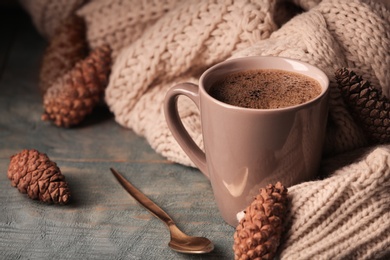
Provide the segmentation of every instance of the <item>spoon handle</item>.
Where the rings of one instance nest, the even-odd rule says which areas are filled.
[[[119,172],[112,168],[110,168],[111,171],[116,178],[119,182],[129,194],[151,213],[165,223],[168,227],[174,224],[174,222],[170,216],[144,194],[140,191],[121,175]]]

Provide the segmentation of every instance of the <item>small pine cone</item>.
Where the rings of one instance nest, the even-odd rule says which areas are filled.
[[[46,154],[38,152],[39,151],[33,149],[31,150],[24,150],[19,153],[12,156],[10,162],[7,174],[8,177],[11,181],[11,185],[18,188],[21,193],[26,193],[32,199],[37,199],[46,203],[65,204],[69,202],[70,198],[70,192],[64,177],[55,162],[51,161]]]
[[[39,81],[39,87],[42,93],[45,94],[48,88],[60,77],[74,67],[75,64],[86,57],[88,53],[88,44],[86,38],[86,28],[84,19],[76,15],[71,15],[61,24],[45,50],[40,70]]]
[[[56,81],[54,85],[48,89],[43,98],[43,104],[45,112],[42,116],[42,120],[49,120],[53,121],[55,125],[62,127],[70,127],[79,124],[87,115],[91,113],[94,108],[101,100],[103,96],[105,88],[108,83],[108,78],[111,67],[111,50],[109,46],[105,45],[94,49],[87,58],[77,63],[75,67]]]
[[[273,259],[279,246],[281,234],[283,230],[283,224],[287,210],[287,189],[279,182],[274,185],[270,184],[265,187],[267,188],[262,188],[251,204],[245,211],[245,215],[240,221],[237,227],[234,236],[234,243],[233,247],[236,259],[244,260],[245,259]]]
[[[364,80],[354,72],[344,68],[336,70],[335,77],[342,94],[343,99],[355,120],[360,124],[363,130],[371,141],[374,143],[386,143],[390,142],[390,101],[387,97],[383,95],[381,91],[371,86],[369,82]]]

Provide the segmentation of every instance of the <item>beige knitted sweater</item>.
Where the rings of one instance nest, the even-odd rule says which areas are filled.
[[[322,171],[328,177],[323,180],[303,183],[289,188],[291,203],[287,227],[280,250],[280,258],[285,259],[372,259],[382,257],[390,252],[390,144],[363,149],[368,143],[360,127],[354,121],[344,104],[334,80],[334,73],[338,68],[347,67],[366,78],[385,95],[390,98],[390,5],[388,0],[294,0],[295,4],[302,8],[304,12],[291,18],[291,13],[281,12],[280,1],[272,0],[200,0],[196,1],[174,0],[155,1],[151,0],[67,0],[54,1],[44,0],[21,0],[39,31],[50,40],[57,26],[68,14],[75,12],[87,21],[87,40],[92,48],[107,42],[112,48],[114,61],[105,99],[117,122],[144,137],[156,151],[171,160],[186,165],[194,166],[170,134],[164,119],[162,105],[166,90],[176,83],[184,81],[196,82],[201,72],[216,63],[234,57],[261,55],[283,56],[298,59],[312,64],[324,70],[331,80],[330,112]],[[192,102],[182,97],[179,101],[180,114],[186,127],[199,146],[203,147],[198,111]]]

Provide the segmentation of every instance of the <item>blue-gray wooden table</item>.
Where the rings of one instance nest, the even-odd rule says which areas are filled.
[[[219,215],[212,193],[209,181],[196,169],[171,163],[153,151],[144,139],[117,124],[112,114],[103,106],[97,108],[93,116],[87,118],[81,126],[70,129],[59,128],[40,119],[42,112],[42,98],[38,88],[39,68],[43,52],[47,43],[35,30],[28,15],[17,9],[0,9],[0,230],[0,259],[233,259],[232,249],[234,228],[226,224]],[[7,177],[7,172],[10,156],[24,149],[36,149],[47,154],[59,166],[69,185],[72,195],[71,203],[64,206],[48,205],[30,199],[11,185]],[[189,234],[207,237],[215,243],[215,249],[212,253],[204,255],[184,255],[173,251],[168,247],[169,235],[165,226],[136,203],[117,182],[109,171],[110,166],[116,168],[135,185],[170,214],[180,227]]]

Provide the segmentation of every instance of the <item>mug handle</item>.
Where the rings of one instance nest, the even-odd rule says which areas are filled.
[[[196,105],[198,109],[200,108],[199,99],[198,86],[192,83],[181,83],[176,85],[169,89],[165,97],[164,104],[164,111],[166,120],[169,128],[173,136],[184,151],[193,162],[206,177],[209,178],[206,161],[206,155],[193,140],[184,126],[179,115],[177,102],[180,95],[183,95],[191,99]]]

